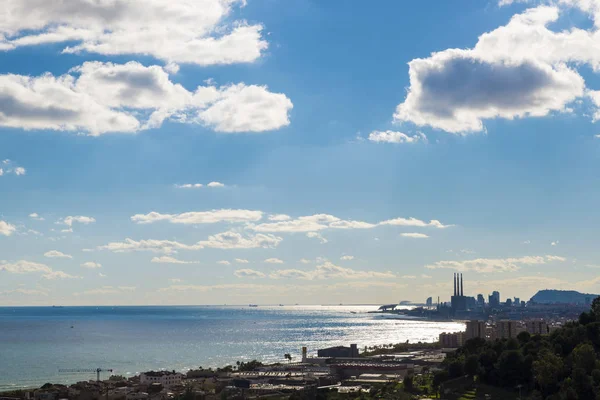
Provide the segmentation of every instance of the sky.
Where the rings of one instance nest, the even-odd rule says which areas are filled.
[[[339,304],[384,304],[403,300],[450,299],[455,271],[463,273],[465,295],[499,291],[502,299],[515,296],[528,300],[539,289],[570,289],[600,294],[598,242],[600,182],[600,0],[343,1],[295,0],[5,0],[0,10],[0,305]]]

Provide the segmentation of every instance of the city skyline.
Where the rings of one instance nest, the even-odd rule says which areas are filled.
[[[600,258],[596,253],[599,199],[600,113],[600,59],[590,50],[600,26],[600,1],[551,1],[469,0],[456,4],[425,1],[410,4],[385,0],[377,4],[294,0],[204,0],[194,4],[156,0],[119,7],[101,2],[90,10],[83,0],[74,1],[71,9],[48,2],[29,13],[33,0],[9,0],[12,12],[0,11],[0,267],[0,306],[25,305],[264,304],[381,304],[451,295],[450,273],[469,274],[465,293],[488,295],[497,289],[504,297],[527,300],[540,289],[576,290],[583,293],[600,293]]]

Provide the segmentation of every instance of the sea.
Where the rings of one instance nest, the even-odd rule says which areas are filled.
[[[356,343],[360,347],[405,342],[435,342],[440,333],[464,330],[464,324],[457,322],[435,322],[412,319],[400,319],[393,315],[368,313],[378,306],[250,306],[232,306],[40,307],[0,307],[0,391],[38,387],[48,382],[68,384],[83,380],[95,379],[96,372],[60,372],[65,369],[94,370],[98,368],[113,370],[113,374],[132,376],[148,370],[172,370],[183,371],[200,367],[218,367],[255,359],[265,362],[284,362],[284,354],[289,353],[298,361],[302,346],[307,346],[309,354],[315,354],[319,348]]]

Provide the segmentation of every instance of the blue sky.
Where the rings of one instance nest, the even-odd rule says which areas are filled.
[[[69,304],[378,303],[450,296],[453,271],[465,273],[465,291],[474,295],[499,290],[503,296],[529,297],[539,289],[558,288],[599,293],[597,244],[600,132],[596,123],[600,108],[600,1],[566,0],[557,1],[363,2],[288,0],[226,0],[125,2],[48,2],[28,15],[26,0],[13,0],[0,15],[0,156],[0,239],[0,305]]]

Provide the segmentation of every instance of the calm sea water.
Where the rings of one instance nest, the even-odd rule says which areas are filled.
[[[463,323],[407,321],[366,313],[377,308],[372,306],[280,306],[251,308],[247,307],[220,306],[150,307],[0,307],[0,391],[14,388],[39,386],[47,382],[67,383],[94,378],[95,374],[64,375],[58,369],[80,369],[112,368],[116,374],[129,375],[152,369],[169,369],[184,370],[197,367],[222,366],[240,360],[257,359],[268,362],[283,361],[283,354],[290,353],[297,359],[302,346],[307,346],[311,354],[319,348],[356,343],[361,347],[380,344],[437,340],[439,333],[464,330]]]

